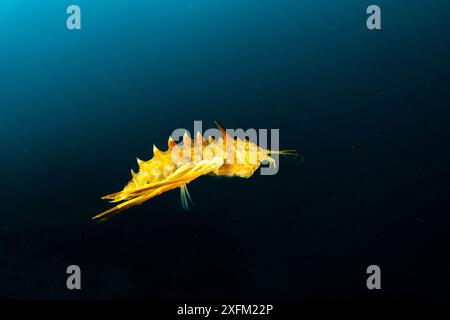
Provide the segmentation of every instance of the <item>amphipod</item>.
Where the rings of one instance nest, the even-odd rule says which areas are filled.
[[[180,188],[182,206],[186,209],[190,198],[187,186],[191,181],[203,175],[230,176],[249,178],[260,166],[262,162],[267,162],[271,165],[275,165],[275,161],[270,154],[279,154],[296,155],[295,150],[276,151],[264,149],[246,139],[232,138],[220,124],[215,122],[223,137],[204,139],[199,132],[193,141],[186,133],[178,144],[169,136],[168,149],[164,152],[153,146],[153,158],[147,161],[137,159],[139,170],[136,174],[131,168],[132,179],[125,186],[122,191],[104,196],[101,199],[108,199],[112,203],[119,203],[113,207],[93,217],[93,219],[105,219],[121,211],[137,205],[163,193],[176,188]]]

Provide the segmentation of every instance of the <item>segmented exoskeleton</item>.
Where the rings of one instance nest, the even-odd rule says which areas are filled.
[[[206,141],[199,132],[193,141],[186,133],[178,144],[169,136],[167,151],[162,151],[153,146],[153,158],[147,161],[137,159],[139,167],[137,174],[131,169],[132,178],[122,191],[104,196],[102,199],[107,199],[114,203],[121,202],[112,208],[93,217],[93,219],[106,218],[120,211],[148,200],[160,194],[175,188],[180,188],[183,208],[187,208],[190,197],[187,186],[191,181],[203,175],[209,174],[219,176],[233,176],[248,178],[260,167],[261,163],[266,161],[271,165],[275,165],[275,161],[270,154],[295,154],[294,150],[277,151],[264,149],[247,139],[232,138],[221,125],[215,122],[223,137],[215,138],[211,137]]]

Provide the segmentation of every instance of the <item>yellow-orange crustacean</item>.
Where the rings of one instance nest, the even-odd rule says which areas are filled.
[[[271,165],[275,165],[275,161],[270,154],[296,154],[294,150],[277,151],[264,149],[247,139],[232,138],[220,124],[215,122],[223,137],[216,138],[210,137],[207,141],[198,132],[194,141],[186,134],[178,145],[170,136],[168,142],[168,151],[162,151],[153,146],[153,158],[147,161],[138,159],[139,171],[136,173],[131,169],[132,178],[121,191],[101,197],[113,203],[121,203],[93,217],[93,219],[106,218],[125,209],[141,203],[170,190],[179,187],[181,192],[182,207],[187,208],[190,197],[187,186],[191,181],[203,175],[232,176],[248,178],[259,168],[262,162],[267,162]]]

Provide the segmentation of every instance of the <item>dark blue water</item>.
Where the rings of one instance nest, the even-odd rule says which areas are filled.
[[[365,24],[368,1],[285,0],[209,1],[146,1],[76,0],[82,11],[82,30],[68,31],[65,25],[67,1],[2,1],[0,8],[0,77],[1,153],[0,298],[344,298],[375,297],[398,298],[450,297],[449,213],[450,53],[450,4],[446,1],[375,1],[382,8],[382,31],[368,31]],[[97,224],[89,219],[109,206],[99,197],[121,189],[130,177],[129,168],[136,168],[135,157],[150,159],[153,143],[163,149],[172,130],[182,127],[192,130],[194,120],[201,120],[207,129],[217,119],[230,128],[279,128],[281,149],[296,149],[306,158],[300,165],[293,159],[281,159],[279,174],[271,176],[256,175],[249,180],[203,177],[189,184],[195,206],[188,212],[182,212],[178,192],[172,191],[112,218],[107,223]],[[376,292],[366,290],[366,268],[373,263],[382,269],[382,291]],[[78,264],[82,271],[82,291],[70,291],[66,289],[67,265]]]

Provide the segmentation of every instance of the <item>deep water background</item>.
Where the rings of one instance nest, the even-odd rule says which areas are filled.
[[[73,0],[82,10],[82,31],[68,31],[65,26],[67,1],[15,1],[2,1],[0,8],[0,139],[1,153],[0,298],[371,298],[448,298],[450,294],[449,136],[450,6],[449,1],[375,1],[382,9],[382,31],[368,31],[365,26],[367,1],[284,0],[112,1]],[[230,128],[280,128],[280,148],[297,150],[306,158],[300,165],[291,159],[282,159],[277,176],[255,176],[247,180],[204,177],[189,184],[195,205],[190,212],[182,212],[178,192],[172,191],[117,216],[102,225],[91,222],[90,217],[110,206],[99,197],[121,189],[130,177],[128,169],[137,167],[135,157],[149,159],[153,143],[165,150],[166,138],[177,127],[192,129],[194,120],[202,120],[206,129],[217,119]],[[376,292],[366,290],[366,268],[375,263],[382,269],[382,291]],[[82,291],[66,290],[66,268],[73,263],[82,269]]]

